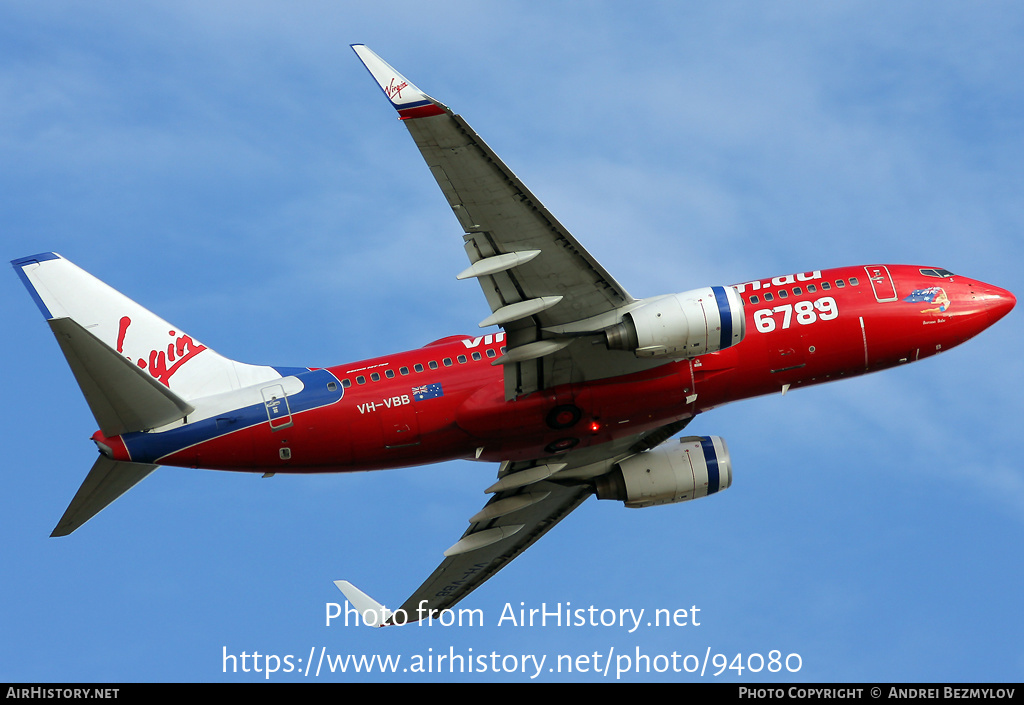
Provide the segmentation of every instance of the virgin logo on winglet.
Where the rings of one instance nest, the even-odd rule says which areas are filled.
[[[176,331],[172,330],[167,333],[173,340],[167,344],[166,350],[150,350],[147,356],[143,356],[134,361],[141,369],[148,369],[151,375],[170,388],[170,379],[183,364],[203,351],[207,350],[206,346],[197,343],[189,336],[185,334],[177,335]],[[125,316],[120,319],[117,341],[117,352],[123,354],[124,341],[131,322],[130,317]],[[131,361],[131,357],[126,357]]]
[[[387,97],[392,100],[395,98],[401,99],[400,91],[408,87],[408,83],[404,81],[397,85],[395,83],[396,78],[392,78],[390,84],[387,86],[383,87]]]

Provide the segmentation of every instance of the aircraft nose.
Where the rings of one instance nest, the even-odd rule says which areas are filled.
[[[1008,314],[1015,307],[1016,299],[1012,293],[1004,289],[990,285],[983,284],[973,292],[975,299],[982,304],[987,315],[989,325],[993,324]]]

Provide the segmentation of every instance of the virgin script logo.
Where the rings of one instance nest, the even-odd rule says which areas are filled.
[[[176,331],[172,330],[167,333],[171,339],[165,349],[153,349],[149,351],[148,355],[139,357],[135,362],[141,369],[148,369],[149,373],[166,386],[170,386],[170,379],[181,366],[189,360],[205,350],[206,346],[197,343],[189,336],[185,334],[178,335]],[[119,330],[117,340],[117,352],[123,354],[124,341],[129,327],[132,321],[127,315],[119,320]]]
[[[401,91],[409,86],[405,80],[396,85],[396,79],[392,77],[390,84],[384,87],[384,91],[389,99],[393,100],[396,98],[401,99]]]

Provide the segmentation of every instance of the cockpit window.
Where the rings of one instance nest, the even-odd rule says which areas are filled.
[[[936,277],[941,278],[945,278],[954,276],[952,272],[944,269],[919,269],[920,273],[925,276]]]

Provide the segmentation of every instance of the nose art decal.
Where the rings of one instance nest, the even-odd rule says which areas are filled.
[[[906,302],[914,303],[925,302],[934,304],[934,307],[920,310],[923,313],[941,313],[947,311],[950,306],[950,301],[944,289],[940,287],[930,287],[914,290],[910,295],[903,300]]]

